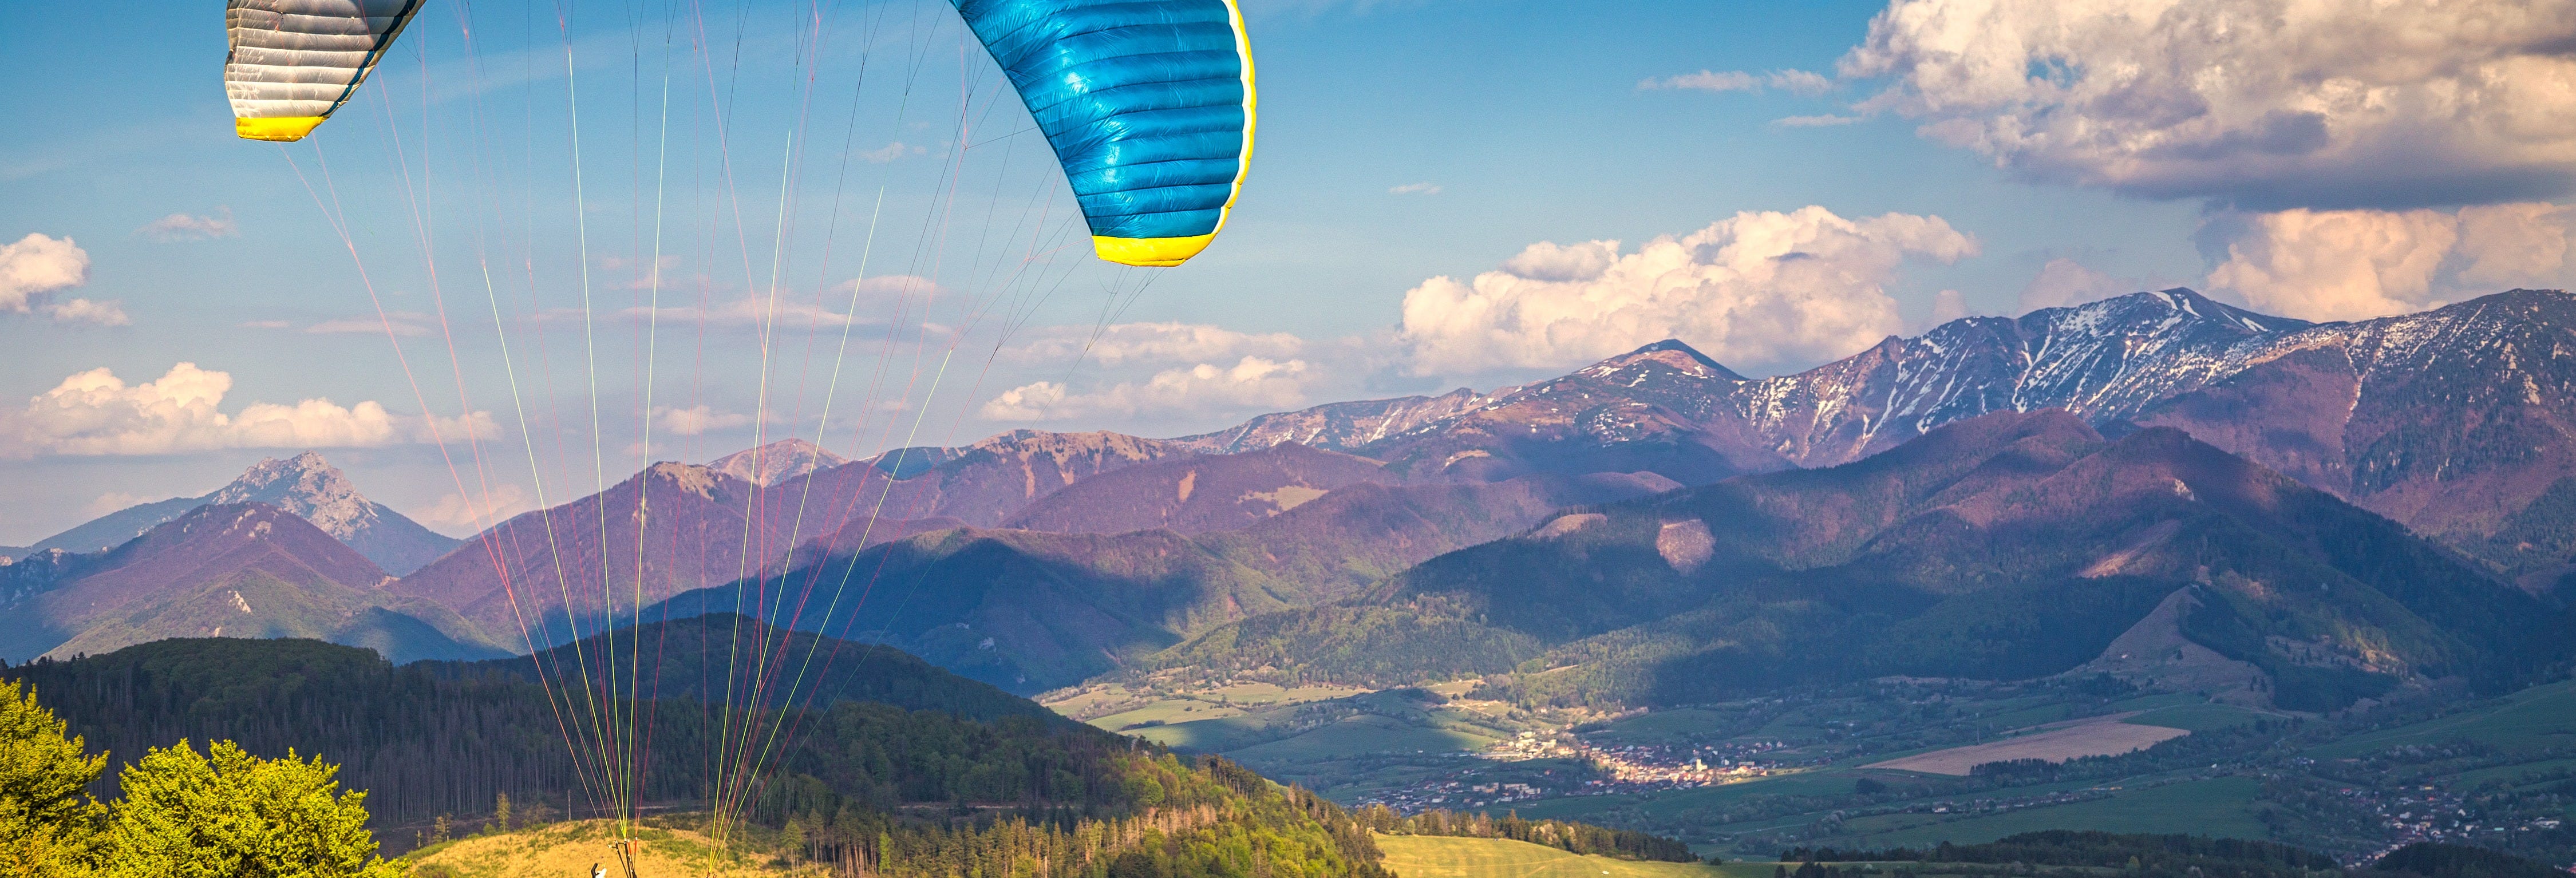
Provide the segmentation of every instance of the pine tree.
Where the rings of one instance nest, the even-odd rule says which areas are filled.
[[[36,702],[35,693],[11,681],[0,684],[0,874],[44,876],[84,874],[83,863],[94,835],[93,827],[100,806],[86,794],[85,787],[102,772],[107,755],[85,756],[83,738],[65,736],[66,723]]]
[[[805,825],[799,817],[790,816],[780,834],[780,844],[789,862],[793,864],[801,860],[807,843],[807,834]]]

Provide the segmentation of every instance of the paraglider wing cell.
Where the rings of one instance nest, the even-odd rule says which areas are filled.
[[[1054,149],[1087,220],[1100,258],[1128,265],[1175,266],[1203,250],[1223,226],[1244,180],[1255,129],[1257,99],[1247,39],[1235,0],[1165,0],[1158,2],[1103,0],[953,0],[962,17],[1003,69]]]
[[[418,9],[422,0],[228,0],[226,23],[230,49],[225,67],[226,92],[236,116],[236,134],[252,140],[296,141],[308,134],[352,95]]]

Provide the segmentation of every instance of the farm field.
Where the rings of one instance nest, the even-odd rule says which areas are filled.
[[[1992,762],[2034,759],[2057,762],[2089,756],[2116,755],[2150,747],[2165,740],[2189,734],[2189,730],[2113,720],[2089,722],[2021,735],[2000,741],[1941,750],[1871,764],[1863,767],[1960,776],[1967,776],[1975,765]]]
[[[2124,833],[2175,833],[2256,839],[2267,838],[2267,829],[2250,808],[2260,789],[2260,781],[2249,777],[2223,777],[2120,792],[2107,799],[1936,822],[1922,820],[1932,815],[1892,815],[1875,824],[1854,820],[1852,828],[1867,830],[1835,837],[1831,843],[1841,847],[1929,846],[1945,841],[1961,844],[1983,843],[2019,833],[2051,829],[2077,829]],[[1913,818],[1910,825],[1896,826],[1894,818]]]

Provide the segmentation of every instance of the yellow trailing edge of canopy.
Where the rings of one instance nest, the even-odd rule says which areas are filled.
[[[315,129],[326,117],[314,116],[306,117],[236,118],[236,133],[240,138],[252,140],[288,142],[298,141]]]
[[[1100,259],[1129,266],[1164,267],[1177,266],[1204,250],[1215,237],[1214,233],[1194,236],[1159,238],[1126,238],[1094,236],[1095,251]]]

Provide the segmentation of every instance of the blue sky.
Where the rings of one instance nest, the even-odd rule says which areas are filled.
[[[808,58],[810,5],[769,1],[622,4],[433,0],[359,97],[308,143],[282,147],[233,139],[220,83],[224,36],[217,3],[0,5],[0,74],[19,84],[0,144],[0,245],[1,363],[0,544],[26,543],[128,502],[210,491],[256,459],[316,445],[376,498],[455,534],[537,501],[562,502],[657,459],[705,460],[764,438],[818,435],[841,453],[969,441],[1011,427],[1177,435],[1300,404],[1526,381],[1644,341],[1679,335],[1748,374],[1798,370],[1961,313],[2010,314],[2153,286],[2191,285],[2277,313],[2340,320],[2422,308],[2516,283],[2564,284],[2569,133],[2551,94],[2498,87],[2482,111],[2415,100],[2449,67],[2564,71],[2562,4],[2458,4],[2469,13],[2519,14],[2501,44],[2455,19],[2374,21],[2433,36],[2421,70],[2348,52],[2285,53],[2256,41],[2215,56],[2190,15],[2140,25],[2106,3],[2006,53],[1977,35],[2037,28],[2038,2],[1629,3],[1244,1],[1259,63],[1263,114],[1253,173],[1226,236],[1189,266],[1158,273],[1094,265],[1082,251],[1046,151],[941,2],[837,3]],[[2238,72],[2232,92],[2112,73],[2142,58]],[[2394,98],[2346,107],[2298,70],[2345,77]],[[665,310],[644,320],[657,232]],[[2442,142],[2393,134],[2437,123],[2469,133]],[[2201,10],[2263,13],[2272,3],[2232,0]],[[580,199],[570,144],[578,99]],[[1812,255],[1815,273],[1773,268]],[[2304,47],[2293,19],[2275,36]]]

